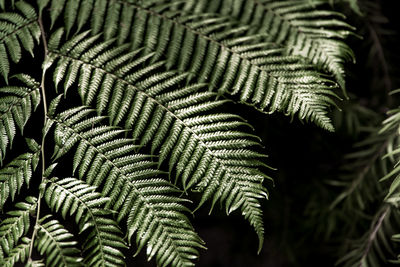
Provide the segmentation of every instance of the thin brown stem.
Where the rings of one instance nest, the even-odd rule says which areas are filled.
[[[43,190],[42,185],[45,180],[44,174],[46,166],[45,159],[45,136],[44,133],[42,137],[41,148],[41,159],[42,175],[41,182],[39,188],[39,197],[38,195],[35,223],[34,229],[32,234],[29,252],[29,261],[31,259],[34,243],[38,228],[38,223],[40,216],[41,204],[41,200],[43,196]],[[41,94],[43,101],[44,121],[44,125],[46,125],[47,119],[47,104],[45,88],[45,82],[46,68],[44,68],[42,72],[41,83]],[[38,17],[38,22],[40,29],[44,52],[44,62],[48,54],[47,42],[43,25],[42,18]]]

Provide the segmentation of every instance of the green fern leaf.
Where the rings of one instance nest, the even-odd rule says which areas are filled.
[[[25,267],[45,267],[45,265],[42,260],[38,260],[32,261],[33,260],[28,260],[27,265],[26,263]]]
[[[6,267],[11,267],[15,266],[16,263],[20,262],[24,262],[27,260],[29,252],[30,244],[31,240],[26,237],[21,238],[21,243],[17,246],[10,250],[8,258],[0,259],[0,262],[1,266]]]
[[[105,39],[117,38],[120,45],[128,39],[132,44],[132,50],[145,46],[144,53],[148,54],[154,51],[153,62],[165,58],[167,69],[175,68],[182,72],[190,72],[188,79],[196,78],[197,82],[208,83],[210,90],[216,90],[220,94],[228,94],[234,96],[241,102],[253,106],[261,111],[271,113],[279,111],[292,116],[297,113],[300,119],[312,121],[323,128],[333,131],[330,120],[326,115],[330,106],[335,105],[331,98],[337,96],[331,91],[335,86],[333,81],[326,79],[309,64],[303,62],[302,57],[290,55],[284,56],[285,49],[269,41],[266,34],[246,34],[252,27],[243,25],[229,17],[216,14],[199,14],[191,12],[176,11],[182,1],[173,2],[169,4],[150,2],[122,1],[120,2],[108,2],[107,6],[106,21],[107,28],[102,28],[92,25],[92,33],[95,34],[103,30]],[[92,16],[99,19],[99,14],[93,11]],[[65,52],[71,44],[63,46]],[[58,77],[62,77],[62,73],[58,73]],[[103,2],[99,0],[95,3]]]
[[[263,237],[262,211],[259,206],[258,198],[265,198],[267,193],[261,184],[265,177],[271,179],[257,169],[265,165],[260,159],[265,156],[251,149],[251,147],[260,145],[257,137],[237,130],[238,126],[247,124],[233,115],[216,113],[202,116],[202,113],[213,110],[227,101],[213,101],[215,95],[210,92],[198,92],[207,87],[203,84],[179,85],[187,78],[185,74],[178,75],[170,71],[162,71],[162,62],[150,64],[145,68],[138,68],[142,63],[147,61],[149,56],[137,57],[138,51],[123,54],[124,46],[102,52],[107,46],[103,43],[88,49],[96,37],[85,39],[80,35],[73,39],[58,51],[50,51],[60,57],[54,76],[57,85],[64,73],[81,72],[78,89],[84,104],[89,105],[97,99],[97,112],[108,112],[112,125],[125,121],[125,129],[133,129],[133,137],[140,140],[141,145],[152,143],[152,152],[160,151],[160,165],[165,159],[170,157],[169,165],[171,172],[176,166],[177,176],[181,176],[185,190],[197,184],[198,190],[204,192],[200,205],[212,197],[212,206],[219,200],[225,203],[227,214],[241,207],[243,216],[249,220],[256,230],[262,243]],[[67,89],[71,83],[67,78],[64,84]],[[64,57],[62,50],[69,51]],[[65,141],[65,147],[70,147],[69,143]],[[60,138],[68,138],[63,134]]]
[[[251,25],[250,33],[260,33],[268,35],[267,41],[285,45],[288,55],[298,55],[306,58],[316,65],[325,69],[334,74],[337,81],[343,89],[345,94],[345,70],[344,66],[346,62],[355,60],[353,52],[347,44],[343,41],[349,35],[353,34],[354,28],[342,20],[346,17],[341,13],[323,8],[327,1],[325,0],[283,0],[279,1],[271,0],[236,0],[232,1],[220,0],[216,0],[211,3],[207,0],[195,1],[191,0],[186,3],[185,10],[195,10],[200,13],[205,12],[217,12],[225,15],[234,17],[246,25]]]
[[[8,82],[8,76],[10,68],[10,59],[16,63],[21,59],[22,47],[33,56],[33,49],[36,41],[38,44],[40,35],[40,29],[36,19],[38,19],[36,11],[32,6],[25,2],[20,1],[15,4],[17,12],[0,12],[0,19],[0,72],[7,84]]]
[[[394,253],[390,238],[395,232],[395,228],[397,227],[400,217],[397,210],[391,210],[391,208],[388,204],[384,204],[379,210],[372,220],[370,229],[358,240],[353,241],[347,254],[342,257],[335,265],[346,267],[367,267],[384,266],[384,264],[388,262],[386,257],[394,257]]]
[[[81,233],[86,230],[90,229],[89,237],[84,243],[83,251],[85,256],[84,263],[88,266],[119,266],[124,265],[124,257],[120,249],[125,247],[122,236],[122,233],[115,221],[106,217],[111,212],[103,207],[110,200],[102,197],[100,193],[95,192],[96,187],[90,186],[81,181],[74,178],[65,178],[63,179],[53,178],[48,181],[45,196],[46,201],[53,211],[60,212],[63,217],[75,215],[75,221],[79,227]]]
[[[74,246],[76,246],[77,242],[73,240],[73,235],[66,230],[57,220],[51,219],[51,215],[47,215],[39,219],[37,226],[38,230],[37,238],[35,241],[35,246],[41,255],[46,255],[46,265],[51,267],[56,266],[82,266],[83,259],[79,256],[80,250]]]
[[[6,86],[0,88],[0,163],[5,158],[7,147],[12,145],[13,140],[16,134],[16,127],[18,127],[22,134],[25,125],[31,116],[32,112],[36,109],[40,102],[39,84],[26,74],[19,74],[14,76],[12,76],[24,83],[24,86]]]
[[[0,263],[5,260],[5,255],[9,255],[11,258],[12,249],[16,246],[18,242],[21,237],[27,234],[30,227],[30,213],[36,209],[36,198],[32,197],[28,197],[24,200],[27,202],[20,202],[15,204],[16,210],[10,211],[6,213],[7,217],[1,222],[0,227]]]
[[[0,210],[3,210],[4,205],[7,199],[11,196],[11,199],[14,200],[15,196],[19,192],[21,188],[24,183],[29,187],[29,183],[33,172],[36,168],[39,161],[40,152],[37,147],[36,150],[31,153],[25,153],[19,156],[5,166],[0,171]]]
[[[119,222],[127,216],[128,240],[135,234],[139,252],[146,244],[149,259],[155,256],[159,265],[164,266],[171,264],[175,266],[193,266],[193,259],[198,257],[197,249],[202,247],[203,242],[194,231],[189,221],[182,212],[189,211],[181,203],[183,199],[170,195],[179,191],[161,178],[157,178],[162,173],[154,168],[155,163],[149,160],[150,156],[134,153],[137,148],[130,139],[117,138],[123,131],[115,127],[104,126],[94,127],[103,117],[88,117],[92,110],[81,107],[69,110],[60,114],[55,118],[56,126],[54,134],[56,144],[55,159],[64,154],[77,143],[79,144],[74,158],[74,170],[78,170],[80,178],[95,186],[102,186],[102,194],[111,198],[108,206],[119,213],[117,220]]]

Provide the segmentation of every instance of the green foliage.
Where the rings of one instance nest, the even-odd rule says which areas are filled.
[[[0,199],[0,210],[3,210],[4,204],[11,195],[12,202],[18,192],[18,195],[24,183],[29,186],[31,178],[33,173],[36,168],[39,161],[39,151],[38,146],[34,140],[27,140],[32,143],[34,151],[30,153],[25,153],[17,157],[0,170],[0,188],[1,192]]]
[[[17,244],[20,238],[27,233],[30,226],[30,212],[34,211],[36,207],[36,199],[33,197],[27,197],[25,202],[19,202],[15,204],[16,211],[14,210],[7,212],[8,217],[0,223],[0,262],[3,261],[6,255],[12,255],[12,250]]]
[[[31,266],[124,266],[131,247],[138,253],[145,248],[148,260],[155,259],[157,266],[194,266],[205,244],[192,225],[189,217],[209,201],[212,210],[217,203],[228,214],[238,210],[254,229],[258,237],[258,253],[262,249],[264,234],[263,201],[269,197],[263,180],[272,180],[261,139],[252,126],[232,108],[234,102],[247,105],[266,114],[277,112],[309,122],[329,131],[335,130],[328,114],[340,99],[339,86],[346,97],[344,81],[346,62],[354,60],[353,53],[343,40],[355,29],[344,21],[344,15],[328,8],[324,1],[292,0],[279,1],[205,0],[196,1],[166,0],[137,1],[75,0],[39,0],[31,3],[0,0],[0,71],[6,84],[0,86],[0,160],[6,163],[0,171],[0,209],[6,212],[0,226],[0,265],[12,266],[18,262]],[[27,137],[28,153],[19,146],[22,137]],[[10,207],[29,193],[38,197],[26,197],[26,203],[18,202],[10,212]],[[9,75],[19,67],[30,74]],[[32,62],[37,69],[21,66],[25,62]],[[35,111],[40,103],[44,112]],[[31,60],[25,50],[36,57]],[[22,131],[29,123],[30,131]],[[20,155],[12,160],[8,155]]]
[[[23,130],[33,111],[35,111],[40,102],[39,84],[33,80],[29,75],[19,74],[14,76],[18,80],[22,81],[25,86],[8,86],[0,88],[0,94],[2,101],[0,105],[0,129],[1,133],[0,144],[0,163],[5,158],[7,146],[11,146],[16,133],[16,127],[18,127],[23,134]]]
[[[18,262],[24,262],[28,259],[30,243],[32,241],[28,238],[24,236],[21,240],[21,243],[17,246],[10,250],[9,255],[8,257],[3,259],[2,262],[3,266],[7,267],[11,267],[15,265]]]
[[[41,255],[46,254],[46,266],[82,266],[82,259],[79,255],[80,250],[76,246],[77,242],[73,240],[73,235],[60,224],[57,220],[53,219],[50,215],[46,215],[40,219],[36,225],[38,228],[38,237],[35,242],[35,245]]]
[[[75,215],[75,221],[79,227],[80,233],[91,230],[83,247],[83,251],[85,254],[84,263],[91,266],[114,266],[122,265],[124,261],[123,255],[118,249],[125,247],[121,231],[115,221],[107,217],[111,212],[103,206],[109,199],[105,198],[99,193],[95,191],[96,187],[90,186],[81,181],[74,178],[64,178],[66,179],[51,178],[45,192],[45,199],[49,206],[55,211],[60,212],[63,218]]]
[[[13,62],[18,63],[22,56],[22,48],[27,51],[33,56],[33,50],[35,45],[35,41],[38,42],[41,34],[37,20],[37,15],[36,10],[26,2],[20,1],[15,4],[16,12],[0,12],[0,19],[0,71],[7,84],[8,82],[8,76],[10,69],[10,58]],[[2,0],[0,7],[4,7],[4,3]]]

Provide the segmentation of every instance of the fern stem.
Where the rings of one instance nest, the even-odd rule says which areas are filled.
[[[28,261],[32,260],[31,258],[35,239],[38,229],[38,223],[40,216],[41,205],[41,201],[43,194],[44,188],[42,188],[43,183],[46,178],[44,176],[46,166],[45,161],[45,135],[46,134],[42,133],[41,150],[41,159],[42,175],[40,184],[39,189],[39,195],[37,201],[37,208],[36,213],[35,224],[32,235],[30,244]],[[41,94],[43,101],[43,106],[44,116],[43,121],[44,121],[43,125],[46,125],[47,119],[47,104],[45,88],[45,77],[47,68],[43,68],[40,87],[41,89]],[[48,53],[48,47],[42,20],[41,16],[38,17],[38,22],[40,29],[43,46],[44,52],[44,61],[45,63]]]
[[[368,255],[373,243],[376,239],[377,234],[382,225],[383,222],[386,217],[387,216],[391,213],[389,213],[390,210],[390,206],[387,206],[382,212],[382,213],[378,218],[376,223],[371,230],[372,230],[368,238],[366,246],[359,263],[358,267],[363,267],[364,265],[363,263]]]

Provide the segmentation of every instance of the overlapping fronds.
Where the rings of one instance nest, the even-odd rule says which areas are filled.
[[[95,191],[96,187],[90,186],[75,178],[65,178],[63,179],[53,178],[47,182],[45,194],[46,201],[53,211],[60,212],[63,217],[74,216],[76,224],[78,225],[81,233],[85,231],[90,231],[83,245],[84,259],[84,263],[88,266],[120,266],[124,265],[124,257],[120,249],[125,247],[121,231],[115,221],[109,218],[110,211],[103,206],[108,202],[108,198],[101,197],[101,194]]]
[[[33,151],[20,155],[13,160],[0,170],[0,210],[3,210],[4,205],[7,199],[11,196],[11,199],[14,200],[15,195],[19,192],[24,183],[29,187],[29,183],[33,172],[36,168],[39,160],[39,147],[34,140],[27,140],[31,145]]]
[[[33,56],[33,49],[35,45],[35,41],[38,42],[40,35],[40,29],[37,20],[38,19],[36,11],[31,5],[23,1],[19,1],[15,4],[16,8],[15,12],[0,12],[0,72],[6,82],[8,83],[8,76],[10,69],[10,60],[16,63],[20,61],[22,54],[22,48],[27,51]],[[4,1],[0,1],[0,7],[4,6]]]
[[[392,210],[388,204],[382,206],[373,219],[370,228],[361,239],[351,243],[351,247],[349,252],[337,262],[337,265],[345,267],[367,267],[384,266],[389,262],[388,259],[394,259],[395,256],[391,239],[392,235],[398,230],[397,227],[400,222],[400,218],[398,211]]]
[[[109,207],[119,212],[117,218],[119,222],[127,217],[128,241],[135,233],[138,252],[146,245],[149,259],[155,256],[156,260],[161,267],[171,264],[175,266],[188,266],[193,265],[193,260],[198,257],[198,248],[202,247],[203,242],[194,231],[188,219],[182,212],[190,212],[187,208],[181,204],[184,200],[173,195],[179,191],[168,182],[160,178],[161,172],[154,168],[156,164],[150,160],[150,156],[135,153],[137,146],[133,145],[133,140],[117,137],[124,131],[114,127],[104,126],[94,126],[104,118],[100,117],[93,117],[85,118],[94,111],[81,107],[62,112],[54,118],[56,125],[54,134],[56,143],[55,158],[59,157],[70,149],[74,144],[79,143],[74,159],[73,169],[78,171],[80,178],[93,185],[102,187],[102,194],[110,198]]]
[[[368,137],[355,145],[356,151],[345,156],[347,161],[341,168],[341,175],[340,180],[330,182],[333,184],[344,188],[343,192],[335,199],[331,206],[333,208],[342,202],[344,207],[351,212],[355,210],[363,211],[367,209],[369,204],[379,199],[382,199],[387,192],[385,187],[380,182],[381,178],[387,174],[389,169],[394,163],[389,157],[385,157],[385,154],[393,149],[393,144],[397,144],[400,140],[395,132],[388,132],[385,134],[378,134],[377,128],[370,128],[370,133]]]
[[[258,169],[265,166],[261,159],[266,156],[257,152],[252,147],[261,145],[256,136],[240,131],[239,126],[249,125],[235,115],[216,113],[215,108],[223,104],[226,100],[213,100],[214,94],[203,90],[205,84],[195,84],[181,85],[188,75],[184,74],[178,75],[170,71],[162,71],[159,61],[144,68],[136,67],[147,60],[148,56],[136,57],[138,51],[120,55],[124,47],[106,50],[106,43],[102,43],[89,50],[87,46],[97,38],[95,37],[78,42],[84,37],[81,35],[72,40],[76,45],[74,50],[70,42],[58,51],[52,49],[49,44],[50,51],[60,57],[54,76],[57,85],[64,72],[70,74],[65,81],[65,90],[74,81],[76,73],[80,72],[78,89],[84,104],[91,105],[96,100],[98,113],[107,112],[113,125],[124,122],[124,129],[132,129],[134,139],[139,139],[141,145],[151,144],[152,151],[160,154],[160,163],[169,158],[170,171],[175,169],[185,189],[195,186],[204,193],[200,205],[212,197],[212,206],[219,200],[224,203],[227,213],[240,208],[243,214],[255,228],[262,243],[263,230],[262,213],[258,198],[264,198],[268,195],[262,185],[263,178],[270,178]],[[78,57],[77,50],[88,50],[82,57]],[[63,56],[64,51],[68,51],[67,55]]]
[[[27,237],[23,237],[20,242],[19,245],[13,248],[9,251],[9,256],[0,260],[0,262],[1,266],[8,267],[13,267],[18,262],[24,262],[27,260],[29,252],[30,244],[31,240]]]
[[[91,27],[94,34],[104,31],[106,38],[117,36],[121,44],[129,35],[138,48],[143,41],[150,45],[159,49],[172,44],[175,48],[169,48],[175,53],[174,58],[186,50],[190,53],[181,60],[181,65],[188,64],[192,44],[197,42],[202,50],[195,54],[197,58],[203,53],[207,45],[216,46],[211,49],[218,49],[216,44],[225,38],[232,42],[231,37],[241,34],[252,40],[252,34],[265,34],[267,42],[282,44],[290,55],[298,55],[306,58],[318,66],[325,68],[334,74],[339,84],[344,88],[344,64],[348,61],[355,59],[352,51],[343,40],[354,31],[353,27],[346,23],[342,14],[328,9],[315,9],[326,4],[327,0],[286,0],[282,1],[266,0],[237,0],[233,1],[223,0],[192,0],[188,1],[172,0],[138,1],[133,0],[117,1],[111,1],[99,0],[90,2],[77,0],[70,1],[58,0],[52,2],[52,8],[57,8],[57,12],[52,13],[52,23],[56,20],[65,4],[64,14],[66,27],[68,31],[72,28],[75,22],[79,31],[91,18]],[[227,17],[234,18],[242,23],[238,26],[228,27]],[[189,39],[184,42],[187,46],[180,49],[180,44],[184,38]],[[173,34],[173,38],[162,38],[160,42],[155,39]],[[198,20],[202,16],[203,24]],[[238,44],[247,42],[243,39]]]
[[[67,230],[64,227],[60,222],[55,219],[52,219],[52,215],[47,215],[40,218],[36,227],[38,227],[38,235],[35,241],[35,246],[40,254],[46,256],[46,266],[54,267],[57,266],[63,266],[67,267],[74,266],[82,266],[83,259],[79,255],[80,251],[77,247],[77,243],[74,239],[74,236]]]
[[[340,266],[381,266],[389,260],[394,260],[395,256],[394,244],[391,239],[393,235],[399,231],[400,217],[397,209],[399,197],[397,177],[389,188],[386,180],[398,174],[397,163],[392,171],[392,167],[398,159],[398,149],[400,142],[398,131],[400,123],[399,109],[396,109],[389,112],[390,117],[383,122],[383,126],[372,128],[371,135],[359,144],[359,150],[349,155],[353,163],[346,165],[348,172],[352,174],[348,178],[347,188],[335,201],[332,205],[332,209],[337,204],[343,201],[348,215],[353,214],[350,218],[352,226],[356,232],[363,228],[361,222],[370,216],[373,217],[369,230],[358,240],[352,241],[344,257],[339,260]],[[378,210],[374,207],[374,203],[381,203],[385,201]]]
[[[99,8],[86,10],[90,4],[84,5],[75,0],[66,2],[65,18],[76,18],[78,22],[85,23],[89,16],[76,16],[76,10],[68,7],[74,5],[83,9],[91,15],[93,24],[91,28],[92,35],[103,31],[106,40],[116,38],[119,44],[130,41],[132,51],[144,46],[144,54],[155,52],[153,62],[164,59],[168,69],[177,69],[182,72],[190,72],[188,78],[207,83],[210,90],[214,90],[221,94],[232,95],[238,101],[252,106],[261,111],[271,113],[278,111],[291,116],[298,114],[299,118],[314,122],[321,127],[332,131],[333,127],[327,115],[330,106],[335,105],[333,99],[336,95],[332,90],[335,86],[334,82],[322,76],[312,65],[307,63],[299,56],[285,55],[285,48],[275,44],[268,39],[268,35],[259,33],[249,34],[250,26],[241,24],[230,17],[212,13],[195,13],[187,11],[178,11],[183,8],[184,1],[173,1],[168,4],[149,1],[140,2],[130,1],[121,1],[117,2],[100,0],[91,2]],[[63,50],[68,50],[67,46],[63,46]]]
[[[25,125],[31,116],[32,112],[36,109],[40,102],[39,84],[33,79],[27,75],[21,74],[17,75],[13,76],[24,84],[24,86],[10,86],[0,87],[0,161],[1,163],[6,154],[7,147],[12,145],[13,140],[16,134],[17,126],[22,133]]]
[[[285,0],[281,1],[269,0],[217,0],[213,1],[203,0],[198,1],[192,0],[186,2],[186,9],[190,10],[194,9],[198,12],[217,12],[234,17],[243,23],[252,27],[249,31],[252,33],[260,33],[268,35],[268,41],[282,44],[287,48],[287,52],[291,55],[298,55],[306,58],[316,65],[325,69],[334,74],[337,81],[343,89],[345,86],[345,63],[349,61],[354,61],[354,56],[352,51],[348,45],[344,42],[348,35],[353,34],[354,28],[344,21],[345,15],[322,7],[327,4],[327,0]]]
[[[391,160],[394,166],[392,170],[391,168],[383,177],[381,177],[383,181],[388,179],[394,177],[388,193],[388,197],[395,193],[399,194],[400,174],[400,166],[399,168],[400,162],[400,137],[399,133],[400,125],[400,110],[399,108],[393,109],[388,112],[389,117],[384,121],[381,129],[380,130],[380,134],[384,136],[389,135],[393,136],[392,138],[387,140],[388,145],[388,149],[386,152],[385,157]]]
[[[28,197],[24,200],[27,202],[19,202],[14,205],[16,209],[11,211],[7,212],[8,217],[1,222],[0,227],[0,264],[5,260],[6,256],[10,256],[13,251],[12,249],[17,246],[18,242],[23,235],[27,234],[30,226],[30,214],[36,207],[36,198],[32,197]]]

